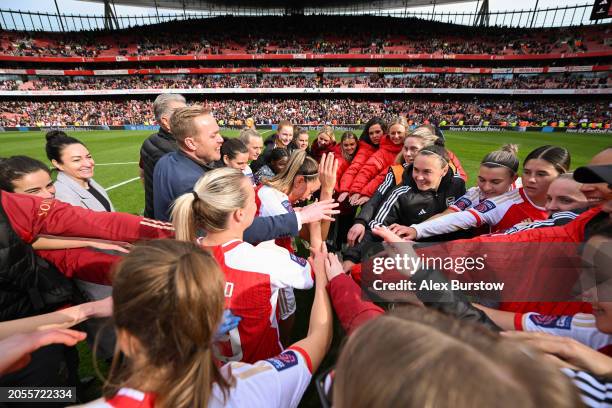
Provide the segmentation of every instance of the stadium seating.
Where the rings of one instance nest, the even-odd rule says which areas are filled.
[[[282,30],[277,29],[280,20],[270,17],[251,18],[227,17],[209,19],[203,24],[198,20],[165,23],[157,25],[128,29],[112,35],[105,31],[85,33],[76,37],[68,34],[0,32],[0,55],[23,56],[89,57],[216,54],[287,54],[304,53],[327,54],[394,54],[413,53],[436,54],[474,54],[519,55],[593,51],[611,51],[612,47],[605,42],[598,27],[586,27],[566,29],[528,30],[496,27],[480,30],[472,30],[468,27],[411,19],[399,19],[379,17],[342,17],[315,16],[311,17],[283,17]],[[228,27],[232,28],[231,36],[227,35]]]
[[[291,118],[293,123],[308,124],[362,124],[374,115],[389,119],[398,115],[406,115],[414,124],[427,122],[460,125],[499,125],[505,123],[525,123],[529,125],[539,126],[543,123],[564,123],[567,127],[594,122],[609,126],[612,122],[612,115],[606,101],[581,100],[567,101],[555,100],[554,104],[542,99],[524,100],[487,99],[463,101],[396,100],[384,101],[345,99],[282,99],[248,100],[206,100],[194,101],[212,108],[223,125],[236,125],[251,117],[259,124],[272,124],[281,119]],[[132,124],[155,124],[151,103],[145,100],[95,101],[67,101],[37,102],[29,101],[0,101],[0,126],[8,127],[15,126],[119,125]]]
[[[612,79],[606,72],[599,75],[582,74],[542,75],[529,75],[501,78],[494,77],[490,75],[473,75],[461,74],[439,75],[435,74],[407,76],[373,74],[365,76],[328,76],[320,77],[313,75],[304,76],[270,75],[258,78],[254,75],[186,75],[181,78],[162,76],[91,77],[86,79],[70,77],[41,77],[25,82],[10,80],[0,81],[0,90],[85,90],[116,89],[188,89],[211,88],[281,88],[285,87],[304,88],[465,88],[494,89],[585,89],[610,87]]]

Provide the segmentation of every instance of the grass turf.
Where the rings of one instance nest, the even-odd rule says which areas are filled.
[[[68,132],[85,143],[96,161],[95,178],[101,185],[108,189],[110,197],[117,211],[141,214],[143,209],[144,193],[142,185],[138,179],[139,174],[138,163],[140,146],[151,131],[85,131],[87,132]],[[522,160],[533,149],[539,146],[548,144],[566,147],[572,154],[572,169],[587,163],[594,154],[611,144],[609,135],[593,134],[574,134],[527,132],[446,132],[447,146],[457,154],[470,177],[468,184],[474,186],[479,163],[484,155],[506,143],[519,143],[519,154]],[[44,132],[7,132],[0,134],[0,156],[27,155],[48,162],[44,150]],[[293,336],[295,340],[306,336],[309,311],[313,295],[307,291],[296,291],[299,304]],[[92,364],[91,352],[84,342],[78,346],[81,357],[80,376],[95,376]],[[342,341],[342,331],[336,321],[334,329],[334,343],[322,366],[324,368],[334,364]],[[319,406],[318,398],[312,383],[300,405],[306,407]],[[95,398],[99,395],[100,382],[96,382],[86,393],[86,399]],[[229,138],[238,135],[238,130],[226,130],[221,133]],[[265,138],[273,132],[268,130],[261,132]],[[317,132],[311,131],[311,141]],[[337,131],[336,136],[338,140],[342,132]],[[105,365],[102,361],[102,372],[106,371]]]

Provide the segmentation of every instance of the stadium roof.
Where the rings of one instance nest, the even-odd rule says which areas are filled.
[[[173,9],[200,10],[208,10],[212,8],[225,7],[256,8],[278,8],[282,9],[295,8],[326,8],[358,6],[362,8],[366,5],[370,5],[372,9],[385,8],[383,9],[400,8],[406,8],[447,4],[472,2],[475,0],[357,0],[113,0],[114,5],[123,5],[141,7],[155,7]],[[104,0],[84,0],[86,1],[104,3]]]

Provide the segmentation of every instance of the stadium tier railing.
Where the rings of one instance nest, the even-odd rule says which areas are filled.
[[[69,69],[62,70],[54,69],[0,69],[0,74],[14,75],[65,76],[104,76],[127,75],[166,75],[189,74],[285,74],[336,73],[377,73],[384,74],[417,73],[434,73],[441,74],[445,73],[466,74],[527,74],[550,73],[592,72],[611,71],[612,65],[581,65],[583,66],[537,67],[491,68],[482,67],[478,68],[458,67],[267,67],[263,68],[253,67],[229,68],[161,68],[139,69],[107,69],[95,70],[77,69],[73,70]]]
[[[612,94],[612,88],[582,89],[501,89],[479,88],[343,88],[198,88],[190,88],[186,89],[176,88],[169,89],[127,89],[63,90],[0,90],[0,96],[56,96],[141,95],[156,95],[164,93],[197,94],[220,94],[229,95],[233,94],[260,95],[282,94],[286,95],[307,94],[323,94],[328,95],[349,94],[353,95],[376,94],[415,94],[480,95],[607,95]]]
[[[105,29],[116,24],[116,28],[138,27],[166,22],[228,16],[283,16],[286,9],[253,7],[242,7],[229,5],[216,6],[204,11],[191,11],[185,10],[163,13],[135,15],[118,15],[114,21],[110,21],[102,15],[83,15],[0,9],[0,21],[3,29],[13,30],[68,31],[84,31]],[[589,20],[593,4],[591,0],[589,4],[542,8],[536,8],[527,9],[489,12],[481,22],[486,25],[524,28],[565,27],[609,22],[611,19],[603,19],[599,21]],[[394,9],[374,7],[368,2],[353,4],[346,7],[304,9],[304,15],[329,15],[344,16],[367,15],[403,18],[417,18],[425,20],[464,25],[477,25],[480,15],[475,12],[435,12],[435,6],[429,11],[416,11],[407,7]]]
[[[290,54],[223,54],[215,55],[205,54],[193,55],[123,56],[79,57],[49,57],[0,55],[0,61],[31,62],[58,63],[106,63],[172,61],[267,61],[312,60],[334,61],[349,60],[443,60],[450,61],[454,60],[469,61],[503,61],[550,60],[584,58],[599,58],[612,56],[612,50],[597,51],[562,53],[501,55],[489,54],[446,54],[440,53],[428,54],[424,53],[370,54],[316,54],[312,53]]]

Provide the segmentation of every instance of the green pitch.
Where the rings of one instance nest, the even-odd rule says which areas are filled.
[[[138,160],[140,147],[151,131],[84,131],[67,133],[85,142],[96,162],[95,179],[106,188],[115,207],[119,211],[141,214],[143,210],[144,192],[139,176]],[[519,153],[522,160],[533,148],[547,144],[558,145],[568,149],[572,156],[572,169],[588,162],[592,156],[605,147],[612,145],[612,136],[603,134],[574,134],[527,132],[523,133],[513,132],[445,132],[448,147],[457,154],[470,177],[468,184],[474,185],[479,162],[486,153],[495,149],[505,143],[519,143]],[[30,156],[48,162],[44,150],[44,132],[7,132],[0,134],[0,156],[4,157],[17,154]],[[237,130],[222,131],[223,136],[232,137],[238,134]],[[261,132],[265,138],[273,133],[269,130]],[[339,139],[342,132],[337,131],[335,136]],[[316,131],[311,131],[311,139],[315,137]]]

